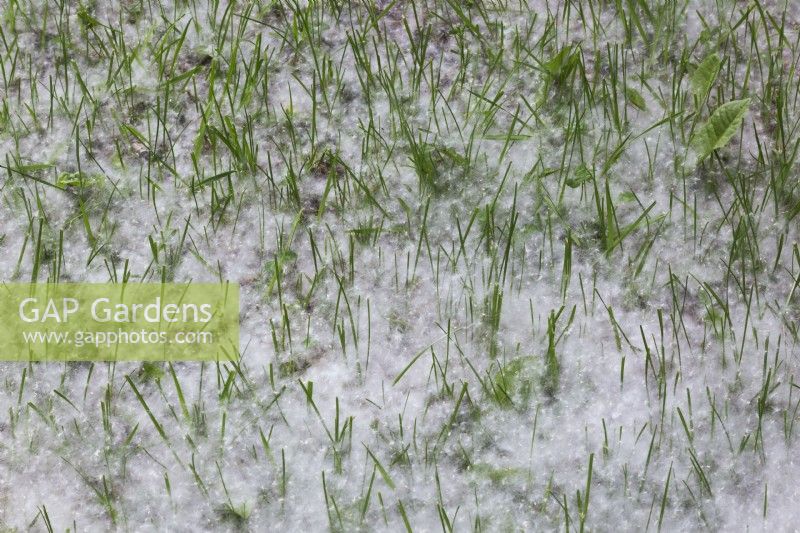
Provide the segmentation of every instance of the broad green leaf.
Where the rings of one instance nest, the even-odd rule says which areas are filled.
[[[693,94],[702,100],[706,97],[717,77],[721,63],[721,60],[717,54],[712,52],[699,64],[692,74],[690,81]]]
[[[26,173],[32,173],[41,171],[49,169],[53,167],[54,165],[50,163],[32,163],[18,166],[17,169],[18,171]]]
[[[570,75],[580,61],[579,51],[573,46],[565,46],[559,52],[543,65],[546,71],[555,82],[560,83],[564,82]]]
[[[628,86],[625,88],[625,92],[628,103],[641,110],[646,110],[646,103],[641,93],[637,90],[632,87]]]
[[[576,188],[581,186],[583,184],[595,178],[591,170],[589,170],[585,165],[581,165],[576,169],[574,177],[568,177],[565,184],[572,188]]]
[[[706,158],[715,150],[724,147],[738,130],[747,111],[750,102],[749,98],[728,102],[718,107],[707,121],[695,133],[691,139],[691,143],[698,155],[698,161]]]
[[[61,188],[72,187],[77,187],[84,188],[100,184],[103,180],[102,176],[96,175],[88,175],[82,172],[63,172],[57,177],[56,185]]]
[[[83,27],[87,29],[91,29],[98,26],[102,26],[101,22],[97,19],[92,16],[91,15],[85,6],[80,6],[77,11],[77,15]]]

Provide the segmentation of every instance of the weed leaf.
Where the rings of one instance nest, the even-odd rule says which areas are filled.
[[[717,108],[705,124],[693,135],[691,143],[698,155],[698,160],[706,159],[713,151],[723,147],[727,144],[739,128],[746,113],[750,102],[749,98],[728,102]]]
[[[632,105],[636,108],[645,112],[646,108],[646,103],[644,98],[642,94],[637,90],[629,86],[625,88],[625,92],[628,103]]]
[[[594,176],[591,170],[589,170],[585,165],[581,165],[575,170],[575,176],[566,178],[566,185],[572,188],[578,188],[583,184],[594,179]]]
[[[692,74],[691,79],[691,88],[694,95],[701,100],[705,99],[717,77],[721,63],[721,60],[717,54],[712,52],[699,64]]]

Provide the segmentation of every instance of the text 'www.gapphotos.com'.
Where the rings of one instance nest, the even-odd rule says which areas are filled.
[[[109,347],[121,344],[139,344],[143,345],[156,344],[201,345],[214,343],[214,336],[212,332],[204,331],[182,331],[172,332],[139,330],[141,331],[83,331],[69,332],[47,331],[26,331],[21,333],[26,344],[70,345],[80,347],[92,345],[96,347]]]

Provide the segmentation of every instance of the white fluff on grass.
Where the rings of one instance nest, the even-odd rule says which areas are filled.
[[[675,60],[646,66],[649,89],[639,82],[639,65],[650,52],[639,36],[628,46],[621,16],[610,6],[579,17],[575,3],[539,2],[489,10],[491,21],[504,23],[503,39],[466,3],[461,6],[486,42],[479,42],[458,18],[453,2],[310,8],[321,41],[310,45],[292,20],[302,4],[101,3],[66,7],[74,31],[67,87],[53,3],[19,1],[0,24],[18,42],[17,84],[5,82],[3,94],[11,115],[0,129],[0,146],[8,156],[0,187],[0,277],[4,280],[30,280],[40,219],[45,253],[39,279],[49,273],[63,231],[62,281],[107,281],[123,274],[126,261],[134,280],[159,281],[161,265],[173,281],[214,281],[223,278],[242,284],[240,364],[0,364],[0,528],[187,530],[780,529],[798,521],[794,426],[797,418],[796,227],[774,213],[765,179],[752,183],[752,211],[734,210],[738,192],[723,173],[753,173],[761,142],[773,132],[754,104],[740,136],[712,163],[684,176],[677,161],[687,153],[688,132],[675,136],[669,121],[638,135],[670,114]],[[622,103],[631,137],[609,174],[609,194],[621,229],[654,204],[642,223],[608,254],[601,250],[593,182],[562,189],[561,168],[569,176],[599,153],[593,170],[603,202],[606,178],[599,173],[613,145],[595,146],[610,129],[609,105],[584,106],[585,144],[565,152],[564,128],[575,110],[556,101],[567,96],[567,87],[549,87],[542,65],[566,44],[581,48],[588,77],[618,44],[629,60],[627,85],[641,92],[644,110]],[[257,172],[236,172],[230,190],[226,180],[191,190],[196,181],[238,168],[234,156],[221,140],[198,139],[204,119],[211,128],[225,128],[219,114],[229,116],[241,136],[251,116]],[[702,37],[701,49],[713,49],[705,27],[741,17],[739,8],[692,1],[682,12],[672,46],[676,54]],[[66,192],[14,171],[36,162],[53,165],[35,175],[50,184],[63,172],[77,172],[75,121],[57,102],[51,116],[48,78],[57,81],[53,95],[78,117],[80,169],[106,181],[81,192],[70,186]],[[719,79],[710,109],[750,77],[750,93],[761,91],[764,73],[746,66],[751,37],[741,25],[732,38],[741,48],[729,56],[734,79]],[[355,30],[376,38],[363,44],[374,77],[397,59],[400,78],[387,78],[397,92],[399,111],[376,80],[364,95],[350,42]],[[176,74],[201,66],[190,82],[167,96],[159,78],[158,45],[179,37],[187,27]],[[122,57],[98,45],[77,10],[113,26],[124,21],[118,37],[135,53],[129,70],[111,78]],[[426,76],[436,71],[440,86],[410,90],[417,18],[432,29]],[[317,84],[315,61],[327,56],[341,70],[342,91],[329,114]],[[241,106],[242,69],[255,58],[259,35],[268,77]],[[429,169],[441,190],[422,190],[404,127],[431,158]],[[532,44],[551,31],[551,42],[533,58],[514,57],[515,38]],[[733,241],[757,243],[757,285]],[[221,110],[210,103],[207,58],[213,58]],[[290,154],[302,206],[290,202],[289,166],[282,154]],[[571,275],[562,295],[567,229],[572,233]],[[77,198],[85,193],[94,245],[83,226]],[[235,78],[226,79],[233,43],[241,27]],[[559,372],[549,383],[548,344],[554,340]],[[796,66],[798,55],[783,48],[778,68]],[[161,144],[147,146],[123,129],[124,124]],[[486,52],[505,50],[502,76]],[[229,192],[234,194],[222,218],[213,203]],[[694,113],[687,78],[676,82]],[[643,31],[658,44],[659,29],[643,21]],[[471,158],[469,175],[461,175],[457,156]],[[472,64],[462,74],[460,51],[472,55]],[[502,294],[495,327],[490,302]],[[282,43],[281,32],[289,31],[298,49]],[[147,403],[146,410],[128,385],[128,376]],[[564,307],[550,334],[547,317]],[[787,103],[787,121],[797,117],[796,102]],[[316,111],[316,147],[311,145],[312,114]],[[78,71],[94,101],[82,97]],[[704,286],[723,299],[730,319]],[[786,43],[798,38],[787,20]],[[762,6],[777,21],[781,7]],[[597,33],[582,25],[597,15]],[[725,338],[715,337],[713,327],[725,324]],[[702,60],[701,50],[689,52],[691,62]],[[736,230],[746,213],[752,226]],[[155,264],[150,239],[161,248]],[[0,58],[10,68],[8,45]]]

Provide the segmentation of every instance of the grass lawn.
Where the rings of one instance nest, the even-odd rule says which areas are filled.
[[[238,282],[241,287],[241,357],[237,362],[0,363],[0,531],[593,531],[788,530],[799,525],[800,331],[800,5],[793,0],[236,0],[0,0],[0,282]]]

